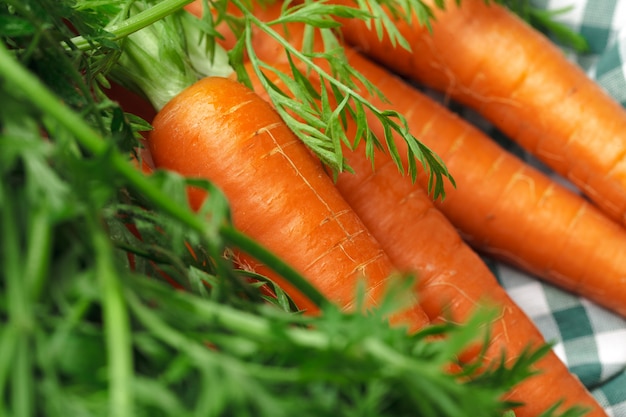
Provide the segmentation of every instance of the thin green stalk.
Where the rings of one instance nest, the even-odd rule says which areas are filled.
[[[146,329],[150,330],[150,334],[155,336],[168,344],[168,345],[185,352],[197,363],[201,364],[206,361],[211,352],[203,345],[198,345],[194,340],[190,339],[183,333],[177,331],[169,326],[141,302],[137,296],[131,292],[127,292],[126,297],[129,306],[133,313]],[[167,292],[172,296],[171,289],[167,288]]]
[[[19,221],[16,216],[17,215],[13,205],[20,202],[19,195],[14,194],[12,199],[6,202],[1,209],[2,219],[2,247],[3,250],[2,259],[4,279],[6,283],[6,294],[9,316],[9,321],[15,325],[20,330],[29,328],[31,323],[29,319],[30,311],[25,294],[24,270],[21,268],[24,264],[21,251],[22,246],[19,235],[18,228]]]
[[[29,231],[27,240],[28,244],[28,251],[26,255],[26,261],[25,276],[28,282],[30,299],[34,301],[39,298],[47,276],[52,247],[52,226],[49,217],[44,209],[41,207],[31,213],[29,224]]]
[[[0,330],[0,416],[10,415],[8,406],[3,399],[6,395],[7,383],[11,374],[11,369],[15,366],[14,358],[15,352],[18,346],[19,333],[16,327],[10,323]]]
[[[5,330],[5,337],[8,333],[10,339],[1,348],[14,355],[8,356],[6,365],[13,368],[10,381],[12,415],[19,417],[32,415],[32,407],[33,379],[32,352],[30,346],[30,337],[33,327],[32,310],[27,292],[26,279],[22,265],[21,243],[17,227],[19,223],[13,205],[20,201],[19,195],[12,201],[8,201],[2,208],[3,263],[7,297],[8,313],[9,318],[7,328],[14,331]],[[4,389],[0,395],[5,396]],[[0,385],[4,385],[4,381],[0,381]],[[12,342],[12,347],[8,345]]]
[[[182,301],[189,306],[189,311],[201,317],[209,318],[218,322],[223,326],[236,334],[259,341],[271,340],[275,323],[263,316],[244,311],[184,293],[176,293],[172,294],[169,288],[153,283],[142,280],[137,282],[142,286],[142,295],[154,290],[156,296],[160,299],[169,294],[169,300],[175,303]],[[425,367],[420,363],[400,354],[377,339],[371,338],[358,346],[365,350],[380,361],[406,371],[413,371],[435,377],[438,366]],[[308,328],[301,329],[296,327],[291,327],[284,330],[284,335],[298,346],[323,350],[327,349],[338,339],[335,334],[332,341],[325,333]],[[169,342],[176,346],[185,342],[174,334],[167,336]],[[131,299],[130,303],[134,311],[139,309],[144,308],[137,300]],[[160,328],[159,332],[164,334],[165,330]],[[150,318],[144,315],[144,319]]]
[[[154,6],[128,18],[116,24],[110,25],[104,29],[113,35],[112,41],[118,40],[142,29],[182,8],[194,0],[164,0]],[[78,50],[88,50],[93,46],[90,41],[81,36],[77,36],[70,41]]]
[[[218,322],[224,327],[236,334],[259,341],[270,341],[273,329],[276,324],[263,315],[259,315],[248,312],[188,293],[180,292],[172,293],[171,289],[158,283],[142,279],[138,279],[132,282],[140,287],[138,292],[145,297],[154,297],[163,301],[162,308],[167,309],[168,303],[174,303],[178,308],[182,304],[191,314]],[[166,329],[159,327],[165,325],[156,319],[146,316],[147,312],[140,311],[143,307],[134,294],[128,294],[129,304],[136,314],[142,314],[142,321],[148,320],[145,325],[153,330],[175,347],[185,343],[186,339],[182,335],[172,334],[167,334]],[[296,328],[291,328],[285,331],[291,339],[298,340],[301,346],[305,346],[321,348],[328,346],[329,340],[324,334],[308,330],[300,331]]]
[[[92,222],[91,232],[93,247],[93,251],[96,256],[96,273],[100,282],[102,293],[102,301],[104,313],[104,325],[107,349],[108,363],[108,372],[110,388],[110,406],[109,415],[116,417],[133,417],[133,398],[132,391],[133,370],[132,347],[129,318],[121,285],[119,275],[114,267],[114,258],[110,242],[102,229]]]
[[[360,343],[362,348],[379,361],[391,367],[408,372],[413,372],[434,379],[441,374],[437,366],[433,366],[431,361],[425,367],[423,362],[419,362],[414,360],[410,357],[402,354],[392,348],[377,338],[367,338]]]
[[[12,392],[12,417],[27,417],[33,415],[34,395],[34,389],[32,351],[29,338],[24,334],[19,334],[18,339],[17,348],[15,352],[13,368],[13,374],[11,390]]]

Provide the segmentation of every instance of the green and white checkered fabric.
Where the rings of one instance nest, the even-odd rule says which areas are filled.
[[[605,408],[610,416],[626,417],[626,320],[619,317],[585,300],[548,285],[505,265],[490,263],[496,274],[511,296],[535,322],[548,341],[556,343],[554,349],[558,355],[591,391]],[[570,8],[555,18],[585,37],[591,48],[591,52],[580,56],[571,53],[571,58],[583,68],[616,99],[626,106],[626,0],[534,0],[533,5],[550,10]],[[524,159],[542,166],[527,155],[523,155]]]

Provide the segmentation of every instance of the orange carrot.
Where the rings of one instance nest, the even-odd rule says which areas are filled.
[[[348,41],[361,51],[399,73],[445,92],[450,97],[476,109],[497,127],[549,166],[581,189],[591,200],[616,221],[626,224],[626,111],[546,38],[504,7],[492,2],[487,6],[483,0],[462,0],[460,8],[452,1],[447,2],[445,12],[436,8],[431,33],[416,21],[411,25],[397,21],[398,28],[411,46],[411,52],[398,46],[394,48],[387,37],[379,40],[376,33],[357,20],[344,20],[343,33]]]
[[[504,150],[475,127],[468,124],[399,79],[389,76],[388,72],[355,55],[349,61],[392,101],[391,105],[379,101],[380,107],[388,106],[405,115],[414,134],[442,158],[456,181],[456,189],[449,188],[445,201],[437,201],[437,205],[475,247],[572,292],[582,295],[626,317],[626,234],[626,230],[581,197]],[[427,180],[423,174],[419,180],[425,186]],[[397,140],[398,146],[403,146],[403,141]]]
[[[394,109],[407,118],[412,133],[441,157],[457,183],[456,188],[448,187],[445,200],[435,203],[474,247],[567,290],[584,296],[605,307],[626,317],[626,236],[626,231],[618,224],[610,220],[584,199],[504,150],[480,131],[398,78],[351,49],[345,48],[350,64],[374,84],[391,103],[382,100],[364,90],[361,94],[381,109]],[[276,43],[259,31],[254,36],[255,54],[269,62],[283,62],[286,58],[277,53]],[[295,25],[289,25],[288,32],[294,45],[299,45],[302,34]],[[268,21],[279,12],[277,7],[254,11],[259,16],[265,16]],[[399,138],[395,141],[402,155],[406,155],[406,144]],[[428,176],[424,173],[417,177],[422,185],[427,186]],[[375,130],[379,126],[374,119],[371,123]]]
[[[225,78],[213,77],[201,80],[180,93],[159,112],[153,122],[153,129],[149,137],[149,148],[156,167],[174,170],[186,176],[207,178],[222,189],[230,203],[235,227],[262,244],[295,268],[332,301],[345,308],[354,308],[356,289],[361,277],[366,280],[368,306],[376,304],[389,281],[396,271],[387,256],[337,190],[322,168],[271,107],[252,91],[235,81]],[[429,322],[423,311],[416,304],[393,320],[402,320],[413,332]],[[288,284],[276,278],[300,308],[315,312],[315,306]],[[191,204],[197,208],[202,203],[202,195],[192,194]]]
[[[480,301],[489,301],[502,308],[502,315],[493,325],[493,338],[487,354],[492,359],[503,351],[515,358],[527,344],[541,343],[543,339],[533,324],[508,296],[475,253],[465,245],[447,219],[433,207],[422,188],[412,184],[408,178],[400,176],[397,169],[386,155],[378,154],[374,173],[361,148],[354,153],[346,152],[350,164],[355,170],[356,174],[340,173],[337,185],[344,196],[385,248],[397,267],[416,272],[420,278],[419,291],[421,305],[433,321],[443,318],[463,321]],[[520,385],[511,395],[512,399],[525,401],[526,405],[516,412],[521,416],[535,416],[561,398],[566,397],[565,405],[581,404],[589,407],[591,416],[605,416],[604,412],[577,379],[571,375],[552,351],[539,365],[542,373]],[[387,97],[406,97],[406,103],[417,102],[419,106],[404,113],[407,117],[418,113],[423,117],[431,117],[431,122],[461,126],[479,136],[478,130],[473,130],[459,119],[417,92],[407,94],[408,87],[386,73],[381,76],[382,70],[348,50],[350,62],[380,88]],[[281,57],[275,54],[271,41],[258,33],[255,38],[255,54],[275,65],[280,65]],[[291,25],[288,30],[296,45],[300,32]],[[511,160],[504,158],[502,162],[520,166],[521,162],[510,156]],[[276,13],[270,9],[268,21]],[[418,120],[420,127],[429,125]]]
[[[362,149],[348,154],[348,161],[356,174],[344,173],[339,175],[337,186],[342,194],[378,240],[398,268],[408,271],[415,271],[420,278],[418,289],[420,304],[432,320],[444,319],[465,322],[480,304],[485,304],[497,307],[500,314],[490,325],[490,338],[484,359],[496,361],[503,352],[508,360],[517,359],[529,345],[536,348],[546,342],[535,325],[511,299],[478,255],[467,246],[444,215],[434,207],[426,192],[407,177],[401,177],[393,161],[386,155],[376,155],[376,167],[374,172]],[[564,407],[581,406],[593,411],[587,416],[604,416],[603,410],[582,384],[569,371],[552,350],[551,350],[535,367],[539,374],[520,383],[509,392],[507,399],[522,403],[522,407],[514,409],[517,416],[536,416],[561,399]]]
[[[421,306],[432,321],[451,321],[463,323],[482,305],[492,306],[498,310],[498,318],[489,324],[490,338],[484,354],[485,361],[498,361],[503,353],[509,361],[514,361],[528,348],[537,348],[546,342],[534,324],[508,295],[479,256],[463,241],[455,228],[435,206],[425,190],[412,182],[409,177],[401,175],[392,159],[381,151],[376,152],[374,169],[362,146],[354,150],[344,149],[346,158],[355,173],[339,173],[336,185],[340,192],[381,245],[397,268],[417,274],[419,278],[417,291]],[[517,416],[537,416],[562,399],[562,407],[581,406],[593,411],[590,415],[604,416],[601,407],[551,350],[535,367],[539,374],[520,383],[509,392],[506,399],[525,404],[515,411]],[[462,359],[471,360],[481,347],[477,345],[475,350],[468,350]],[[349,135],[354,134],[356,125],[350,120],[347,127]],[[268,100],[257,82],[255,89]],[[276,77],[271,82],[280,87],[282,82]]]

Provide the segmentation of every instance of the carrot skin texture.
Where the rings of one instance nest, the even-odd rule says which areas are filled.
[[[400,46],[394,47],[386,36],[381,39],[357,19],[343,20],[342,32],[348,42],[364,53],[400,74],[442,91],[451,98],[474,108],[507,135],[575,185],[609,216],[622,224],[626,224],[626,111],[581,69],[569,60],[558,47],[503,6],[478,0],[464,0],[459,7],[451,1],[447,2],[445,12],[436,8],[431,33],[415,21],[412,25],[397,21],[400,32],[411,45],[411,53]]]
[[[287,127],[277,113],[254,92],[233,80],[219,77],[202,79],[169,102],[155,118],[149,140],[149,149],[157,167],[174,170],[186,176],[208,178],[224,192],[230,203],[234,226],[262,244],[295,268],[312,282],[330,300],[347,309],[352,309],[358,281],[362,278],[366,279],[368,306],[375,305],[390,278],[396,271],[387,256],[334,186],[319,163],[314,160],[307,149]],[[417,306],[392,318],[409,326],[412,332],[429,323],[425,313]],[[299,307],[316,313],[315,307],[286,282],[277,278]],[[191,194],[191,203],[196,209],[202,203],[202,195]]]

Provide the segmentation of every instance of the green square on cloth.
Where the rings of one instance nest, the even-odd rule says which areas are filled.
[[[623,30],[615,43],[610,46],[597,60],[595,71],[596,80],[608,91],[610,91],[614,98],[620,102],[624,106],[626,106],[626,70],[625,66],[626,48],[626,30]]]

